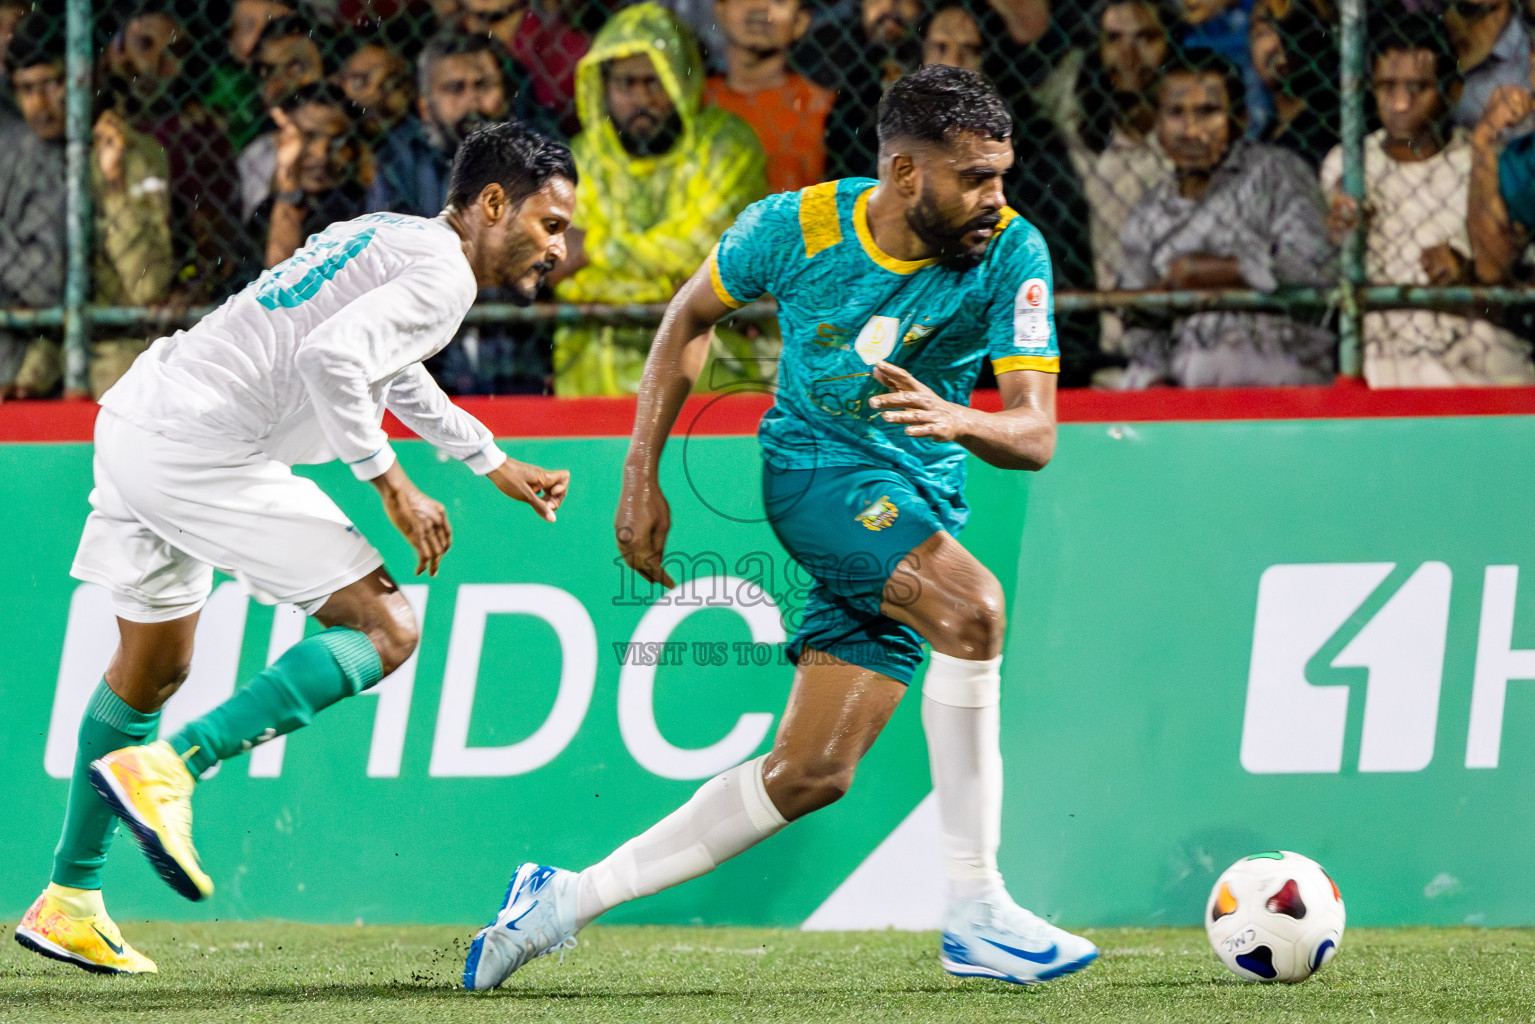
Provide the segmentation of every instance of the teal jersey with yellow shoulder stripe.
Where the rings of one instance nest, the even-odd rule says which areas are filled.
[[[1038,229],[1008,209],[979,264],[963,271],[933,260],[901,261],[879,250],[868,226],[866,206],[877,181],[853,177],[776,195],[746,207],[710,256],[710,277],[718,298],[733,309],[767,294],[777,299],[783,343],[776,400],[758,430],[765,457],[777,469],[794,470],[831,466],[891,465],[903,471],[929,502],[950,507],[963,523],[964,450],[956,444],[906,436],[903,425],[886,423],[866,400],[888,390],[871,376],[871,364],[884,360],[903,367],[944,399],[966,405],[984,359],[990,359],[997,373],[1023,369],[1058,372],[1060,358],[1054,329],[1050,255]]]

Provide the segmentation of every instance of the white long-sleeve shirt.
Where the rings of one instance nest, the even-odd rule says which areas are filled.
[[[381,425],[386,407],[416,434],[484,475],[506,460],[486,427],[452,403],[420,364],[449,343],[476,295],[477,285],[456,233],[444,220],[375,213],[328,227],[282,264],[267,272],[192,328],[158,340],[103,397],[100,404],[141,427],[177,440],[223,448],[247,444],[288,465],[343,460],[364,481],[387,471],[396,459]]]

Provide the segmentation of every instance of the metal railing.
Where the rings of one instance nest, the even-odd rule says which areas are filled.
[[[90,304],[91,189],[90,172],[94,8],[91,0],[66,0],[66,38],[67,273],[61,306],[43,309],[0,309],[0,328],[62,331],[66,388],[82,390],[87,386],[88,339],[95,327],[141,331],[148,335],[192,324],[212,307],[179,309],[97,306]],[[1339,369],[1349,377],[1361,374],[1361,316],[1369,310],[1399,308],[1449,309],[1514,307],[1535,304],[1535,289],[1516,287],[1472,287],[1367,286],[1364,261],[1364,225],[1361,217],[1344,243],[1337,284],[1329,288],[1283,288],[1269,294],[1248,289],[1138,292],[1116,291],[1061,291],[1055,298],[1059,313],[1130,309],[1166,313],[1218,310],[1271,311],[1336,310],[1339,322]],[[1365,132],[1365,0],[1342,0],[1340,8],[1343,192],[1361,203],[1365,195],[1363,143]],[[664,304],[594,305],[536,304],[527,308],[490,302],[472,308],[465,320],[471,323],[659,323]],[[735,314],[748,320],[772,317],[773,305],[757,303]]]

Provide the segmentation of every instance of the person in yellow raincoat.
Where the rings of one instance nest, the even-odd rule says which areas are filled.
[[[584,233],[584,251],[571,254],[575,271],[557,285],[557,298],[570,303],[656,303],[669,301],[745,206],[767,195],[765,155],[748,123],[717,107],[700,107],[706,72],[690,31],[663,7],[647,1],[618,11],[601,30],[577,70],[577,110],[583,129],[571,146],[580,175],[574,224]],[[555,392],[561,396],[636,394],[654,328],[578,325],[558,328],[554,344]],[[719,371],[701,375],[700,386],[718,388],[727,379],[771,379],[775,353],[759,331],[753,338],[725,329],[717,332],[714,349]]]

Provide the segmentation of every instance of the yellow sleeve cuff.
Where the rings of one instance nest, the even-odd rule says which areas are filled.
[[[740,309],[748,303],[732,296],[723,283],[717,261],[718,245],[711,251],[708,260],[710,282],[715,293],[722,303],[732,309]]]
[[[1013,355],[993,360],[992,366],[996,374],[1020,370],[1032,370],[1053,373],[1060,373],[1060,356]]]

